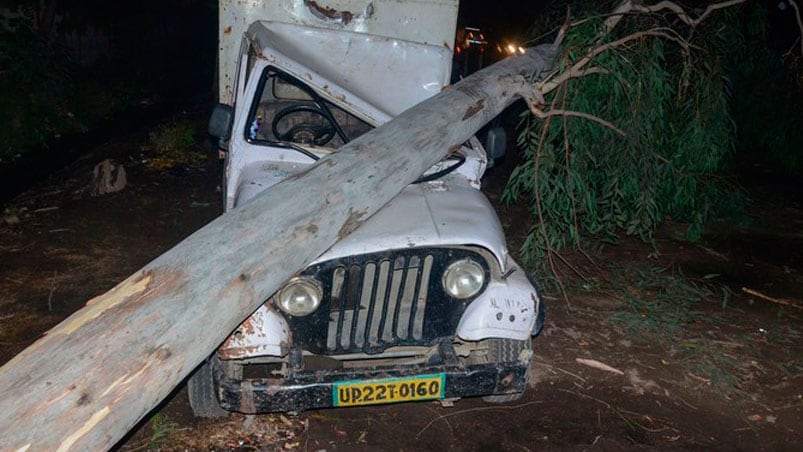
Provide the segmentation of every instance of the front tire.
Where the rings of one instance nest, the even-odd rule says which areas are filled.
[[[220,407],[213,379],[212,359],[206,360],[197,368],[189,379],[187,385],[190,405],[195,416],[205,418],[217,418],[227,416],[229,412]]]

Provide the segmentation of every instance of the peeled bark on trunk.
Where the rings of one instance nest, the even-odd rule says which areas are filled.
[[[280,285],[357,227],[426,170],[458,147],[517,98],[530,76],[547,68],[552,47],[542,47],[491,66],[412,108],[386,124],[352,142],[310,168],[266,190],[245,205],[213,221],[103,295],[89,301],[86,305],[0,369],[0,431],[3,437],[2,448],[16,450],[96,450],[112,446],[175,387]]]

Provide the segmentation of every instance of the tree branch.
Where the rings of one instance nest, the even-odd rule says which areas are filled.
[[[626,133],[608,121],[596,116],[586,113],[572,110],[556,109],[552,109],[545,112],[531,105],[530,106],[530,110],[534,115],[540,119],[544,119],[548,117],[555,116],[580,117],[581,118],[587,119],[600,124],[614,131],[625,138]]]
[[[746,2],[748,0],[731,0],[718,3],[709,4],[703,12],[696,18],[691,17],[682,7],[671,1],[662,1],[650,6],[644,5],[636,4],[631,0],[625,0],[615,9],[612,16],[605,21],[605,29],[608,34],[621,20],[626,14],[633,13],[653,14],[663,10],[668,10],[676,15],[678,19],[685,23],[692,28],[697,26],[716,10],[727,8]],[[793,4],[795,0],[790,0]]]
[[[633,8],[632,0],[626,0],[621,3],[617,7],[613,12],[609,18],[605,20],[604,25],[604,34],[609,34],[612,29],[616,27],[616,26],[627,13],[631,13]]]
[[[595,58],[601,54],[613,48],[618,47],[634,40],[647,36],[662,37],[676,42],[684,48],[688,48],[689,44],[684,40],[675,34],[673,30],[660,28],[633,33],[615,41],[609,42],[593,49],[584,57],[577,62],[569,69],[553,78],[549,78],[536,84],[536,88],[544,95],[552,91],[559,85],[573,78],[589,74],[583,72],[583,68]]]
[[[636,4],[631,0],[625,0],[618,5],[609,18],[605,20],[603,36],[609,34],[627,13],[653,14],[663,10],[668,10],[675,14],[679,19],[691,27],[696,27],[712,13],[717,10],[734,6],[745,2],[748,0],[731,0],[710,4],[706,8],[697,18],[693,18],[679,5],[671,1],[662,1],[650,6]],[[558,85],[570,79],[588,75],[580,70],[601,53],[624,44],[630,41],[646,36],[662,37],[676,42],[684,48],[689,48],[689,43],[679,36],[677,32],[669,28],[658,28],[634,33],[614,41],[599,46],[591,50],[588,54],[573,65],[570,69],[554,78],[548,78],[543,80],[537,88],[543,94],[551,92]],[[790,0],[798,15],[798,22],[801,28],[801,36],[803,36],[803,26],[795,0]],[[558,39],[562,41],[565,33],[565,23],[558,35]],[[803,40],[801,40],[801,48],[803,53]]]
[[[554,42],[555,46],[560,46],[564,39],[566,34],[570,27],[571,12],[570,7],[567,7],[567,12],[566,19],[564,23],[560,28]]]
[[[674,30],[670,28],[655,28],[630,34],[619,39],[595,47],[568,69],[562,72],[556,71],[533,86],[522,89],[522,95],[529,104],[531,112],[540,119],[555,115],[582,117],[599,123],[623,136],[626,134],[609,122],[595,116],[575,111],[557,110],[543,111],[542,107],[545,103],[545,95],[571,79],[599,73],[608,73],[599,67],[584,67],[604,52],[644,37],[659,37],[673,41],[687,50],[692,46]],[[663,10],[669,10],[690,27],[695,27],[709,16],[714,11],[746,2],[748,0],[731,0],[711,4],[696,18],[691,17],[681,6],[671,1],[662,1],[650,6],[636,4],[631,0],[625,0],[618,5],[609,18],[605,20],[603,36],[609,34],[626,14],[654,14]],[[562,43],[569,26],[568,18],[559,31],[555,43]],[[799,10],[794,0],[790,0],[796,12],[803,37],[803,23],[800,19]],[[801,50],[803,53],[803,40],[801,40]]]

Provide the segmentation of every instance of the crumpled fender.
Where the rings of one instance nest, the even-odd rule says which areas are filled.
[[[526,274],[517,263],[508,257],[506,267],[508,272],[513,271],[504,279],[497,277],[492,278],[486,290],[468,306],[460,320],[456,333],[459,338],[470,341],[476,341],[492,337],[519,340],[525,340],[538,333],[541,327],[543,316],[540,314],[543,308],[539,295],[536,289],[530,282]]]
[[[266,355],[273,356],[282,356],[286,353],[290,339],[290,329],[284,317],[272,309],[265,303],[258,308],[253,314],[234,331],[218,349],[218,354],[221,359],[227,360]]]

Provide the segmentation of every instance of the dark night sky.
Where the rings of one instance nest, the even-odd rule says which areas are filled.
[[[87,25],[97,25],[109,36],[113,46],[114,65],[133,66],[143,69],[149,67],[164,67],[163,73],[181,72],[188,65],[202,65],[209,78],[213,72],[217,35],[217,0],[141,0],[137,2],[112,2],[100,0],[47,0],[45,4],[55,4],[61,11],[66,12],[64,28],[82,28]],[[567,3],[560,0],[460,0],[458,27],[470,26],[480,28],[492,40],[520,40],[548,5],[558,6]],[[766,3],[773,31],[772,36],[774,46],[785,51],[798,36],[798,30],[790,8],[779,9],[778,5],[785,0],[761,0]],[[198,70],[194,69],[189,76],[197,78]],[[692,4],[699,0],[688,0]]]
[[[491,2],[484,0],[460,0],[458,26],[469,26],[492,30],[497,34],[504,35],[509,34],[513,35],[523,33],[535,20],[536,15],[541,11],[546,2],[537,0],[498,0]]]

